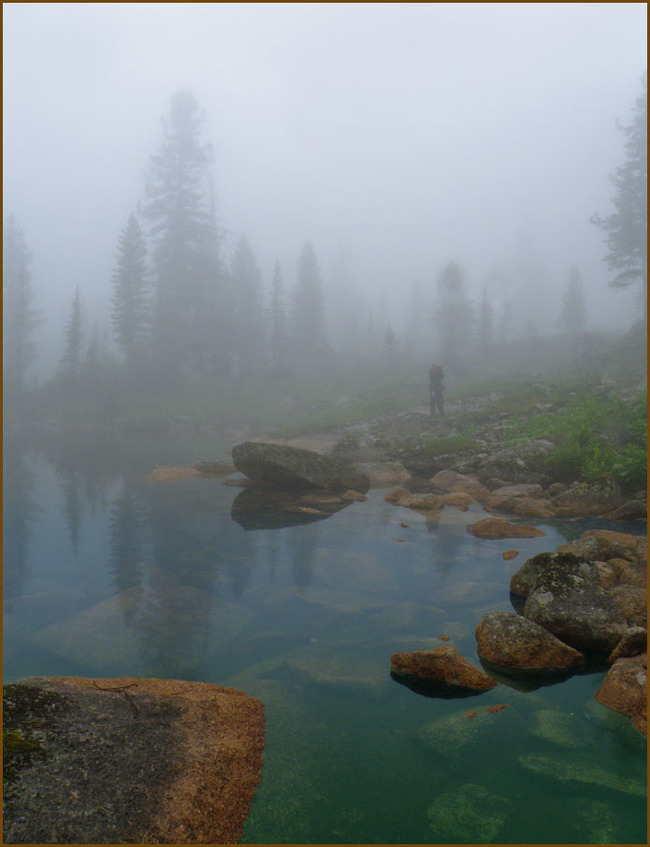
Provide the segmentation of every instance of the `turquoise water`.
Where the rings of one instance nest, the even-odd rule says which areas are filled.
[[[466,526],[485,515],[478,506],[466,512],[447,507],[434,525],[415,512],[384,503],[382,491],[371,491],[366,503],[353,503],[323,519],[314,503],[294,506],[292,526],[271,510],[251,524],[275,528],[245,529],[231,515],[240,490],[211,477],[153,482],[147,475],[156,464],[181,464],[227,456],[208,441],[115,441],[88,434],[31,445],[5,441],[4,540],[4,670],[6,682],[28,675],[149,676],[207,681],[240,688],[264,701],[266,714],[265,765],[243,838],[250,843],[646,843],[645,740],[626,719],[592,700],[605,675],[602,668],[558,684],[524,692],[504,683],[483,695],[454,700],[424,698],[389,678],[391,652],[439,646],[441,635],[478,666],[473,631],[485,610],[509,610],[509,577],[527,558],[584,532],[588,521],[535,522],[547,534],[535,539],[478,540],[466,534]],[[521,552],[513,561],[503,561],[502,552],[513,547]],[[489,714],[486,707],[501,704],[508,708]]]

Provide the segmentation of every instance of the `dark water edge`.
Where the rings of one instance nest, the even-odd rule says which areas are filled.
[[[150,676],[203,680],[238,687],[265,702],[267,726],[264,772],[244,833],[247,843],[646,843],[645,741],[626,719],[592,700],[604,674],[604,668],[529,692],[502,685],[485,694],[457,701],[422,697],[390,679],[390,653],[437,645],[441,634],[476,665],[474,629],[485,610],[509,610],[508,578],[528,558],[596,527],[645,534],[645,525],[585,520],[527,521],[546,531],[544,538],[483,542],[465,534],[466,525],[484,516],[478,506],[465,513],[448,507],[434,526],[417,513],[384,503],[382,491],[311,524],[246,530],[232,519],[232,505],[240,491],[209,477],[155,483],[148,477],[153,467],[228,458],[228,445],[208,439],[109,439],[90,433],[30,443],[5,443],[4,504],[4,670],[6,682],[29,675]],[[485,708],[502,703],[509,706],[486,724]],[[514,545],[522,552],[514,561],[504,562],[500,553]],[[465,712],[477,711],[480,723],[472,724]]]

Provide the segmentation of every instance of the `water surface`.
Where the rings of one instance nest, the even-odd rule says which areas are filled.
[[[144,676],[199,680],[234,686],[262,699],[266,708],[265,766],[245,830],[245,842],[261,843],[646,843],[645,741],[627,719],[592,700],[605,675],[602,668],[558,684],[524,692],[504,683],[483,695],[455,700],[425,698],[390,679],[391,652],[439,646],[441,635],[477,665],[474,630],[484,611],[509,610],[508,579],[531,554],[553,549],[594,523],[586,521],[538,521],[546,536],[532,539],[478,540],[466,534],[466,525],[485,516],[478,505],[466,512],[447,507],[434,524],[417,513],[385,503],[380,489],[326,517],[316,515],[313,502],[301,513],[312,521],[288,526],[268,508],[265,521],[233,521],[232,506],[241,489],[225,486],[217,477],[154,482],[148,475],[154,466],[225,458],[227,446],[208,441],[124,439],[77,433],[65,438],[52,436],[37,445],[5,441],[4,502],[4,669],[6,682],[29,675]],[[501,552],[514,547],[521,553],[506,563]],[[484,710],[500,703],[509,707],[494,714]],[[641,524],[616,528],[642,532]]]

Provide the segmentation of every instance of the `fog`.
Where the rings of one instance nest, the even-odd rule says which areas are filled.
[[[471,298],[477,303],[485,286],[494,298],[514,297],[521,331],[532,320],[539,332],[552,332],[569,271],[575,263],[582,273],[590,328],[626,328],[635,320],[634,292],[610,289],[601,234],[588,220],[595,212],[608,213],[613,190],[608,177],[622,161],[624,143],[616,122],[627,123],[646,65],[646,4],[34,4],[4,3],[4,215],[14,214],[33,253],[32,283],[46,320],[38,341],[38,370],[47,375],[60,355],[62,330],[76,286],[80,286],[89,316],[107,326],[111,276],[119,233],[142,197],[149,158],[161,143],[163,118],[175,91],[190,90],[207,114],[205,137],[215,148],[214,181],[226,255],[244,232],[254,249],[268,289],[275,260],[280,260],[288,290],[293,285],[297,258],[304,242],[311,239],[320,263],[330,331],[335,334],[337,319],[353,290],[403,337],[412,284],[434,293],[436,276],[450,260],[465,270]]]

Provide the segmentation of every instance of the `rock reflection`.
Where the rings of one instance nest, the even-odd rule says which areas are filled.
[[[234,500],[231,510],[231,518],[245,530],[264,530],[304,525],[327,518],[349,505],[350,501],[345,500],[341,497],[333,494],[294,492],[262,487],[251,487],[244,490]]]

